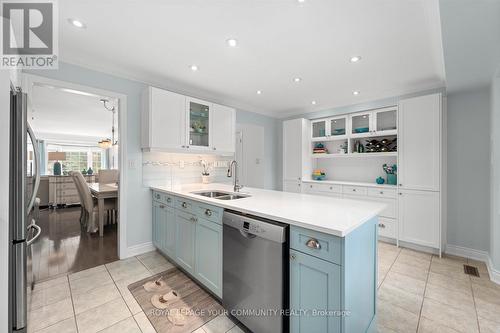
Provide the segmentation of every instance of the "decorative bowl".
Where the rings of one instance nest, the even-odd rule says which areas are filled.
[[[356,133],[365,133],[369,131],[369,127],[358,127],[360,128],[355,128],[354,131]]]

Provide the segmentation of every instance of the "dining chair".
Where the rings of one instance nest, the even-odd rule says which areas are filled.
[[[76,172],[70,171],[69,174],[71,177],[75,185],[80,201],[81,212],[80,213],[80,223],[82,227],[86,227],[87,218],[86,213],[83,190],[80,185],[80,183],[76,175]]]
[[[119,170],[115,169],[100,169],[98,173],[98,181],[100,184],[104,184],[117,183],[119,180]]]
[[[80,188],[82,192],[84,207],[86,214],[87,219],[86,220],[87,232],[92,233],[98,231],[95,215],[98,211],[98,207],[97,203],[93,198],[90,189],[81,172],[77,171],[74,174],[76,178]],[[111,210],[112,211],[116,209],[116,200],[104,200],[104,210],[107,211]]]

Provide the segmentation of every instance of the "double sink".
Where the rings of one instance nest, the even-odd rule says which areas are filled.
[[[192,192],[190,193],[206,197],[213,198],[220,200],[234,200],[243,198],[250,197],[250,195],[237,193],[226,192],[226,191],[215,190],[213,191],[198,191]]]

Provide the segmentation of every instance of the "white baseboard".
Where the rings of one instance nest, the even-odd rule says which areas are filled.
[[[488,262],[490,258],[489,254],[487,251],[477,250],[450,244],[446,245],[445,253],[451,255],[458,256],[488,263]]]
[[[152,242],[148,242],[140,244],[127,247],[127,253],[125,258],[135,256],[149,252],[154,251],[155,247]]]
[[[477,250],[469,248],[448,244],[446,247],[445,253],[452,255],[463,257],[475,260],[484,262],[487,267],[491,281],[495,283],[500,284],[500,271],[495,269],[493,263],[489,254],[487,251]]]

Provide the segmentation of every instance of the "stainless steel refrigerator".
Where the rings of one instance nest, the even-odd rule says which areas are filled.
[[[28,304],[34,281],[33,272],[31,266],[31,245],[40,235],[41,229],[37,224],[37,200],[36,196],[40,180],[40,159],[37,141],[27,119],[27,95],[18,88],[11,87],[10,110],[10,146],[9,159],[10,163],[9,176],[10,181],[9,190],[9,231],[10,235],[9,264],[9,332],[27,332]]]

